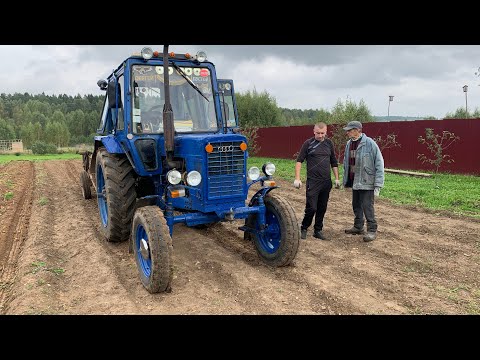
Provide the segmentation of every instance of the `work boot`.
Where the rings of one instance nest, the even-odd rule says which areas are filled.
[[[376,232],[367,232],[367,234],[363,237],[363,241],[365,242],[369,242],[375,240],[376,238]]]
[[[345,232],[346,234],[361,235],[365,234],[365,231],[363,229],[359,229],[355,227],[353,227],[349,229],[345,229]]]
[[[307,229],[301,229],[301,239],[306,239],[307,233]]]
[[[323,235],[322,231],[315,231],[313,235],[313,237],[323,240],[329,240]]]

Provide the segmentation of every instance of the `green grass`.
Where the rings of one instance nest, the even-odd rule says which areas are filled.
[[[14,194],[13,192],[9,191],[10,192],[6,192],[3,197],[4,197],[4,199],[5,201],[10,200],[13,198]]]
[[[6,163],[12,161],[25,160],[32,161],[55,160],[61,160],[80,159],[83,157],[79,154],[69,153],[65,153],[63,154],[49,154],[45,155],[23,154],[17,156],[13,154],[7,154],[9,155],[4,154],[0,155],[0,163]]]
[[[379,197],[391,200],[394,204],[409,205],[413,205],[437,211],[447,211],[459,215],[480,218],[480,177],[476,176],[444,174],[440,174],[428,178],[423,178],[387,173],[385,173],[385,184],[382,190]],[[268,161],[273,162],[276,166],[276,171],[275,176],[285,180],[293,182],[295,174],[295,160],[276,159],[272,158],[253,157],[248,159],[248,167],[255,166],[261,168],[264,163]],[[301,170],[301,178],[303,182],[306,180],[306,164],[304,163]],[[341,164],[339,166],[340,178],[342,179],[343,168]]]

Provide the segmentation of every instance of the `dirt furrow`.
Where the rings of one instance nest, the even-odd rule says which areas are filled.
[[[0,274],[0,313],[6,313],[8,310],[8,299],[10,296],[10,289],[15,279],[17,268],[17,261],[27,237],[29,221],[31,212],[33,198],[35,171],[32,162],[22,162],[21,166],[7,165],[2,171],[6,171],[6,183],[13,183],[12,188],[10,192],[13,194],[12,203],[14,210],[10,212],[11,216],[2,216],[2,227],[0,239],[0,264],[2,264],[2,270]]]

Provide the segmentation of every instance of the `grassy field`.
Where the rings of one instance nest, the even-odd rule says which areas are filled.
[[[423,178],[387,173],[385,173],[385,184],[380,194],[381,198],[388,199],[397,204],[413,205],[440,211],[447,211],[454,214],[467,216],[476,218],[480,218],[480,177],[474,176],[443,174],[438,174],[437,177]],[[276,165],[276,172],[275,176],[293,182],[294,176],[295,160],[274,159],[268,158],[253,157],[248,159],[248,167],[253,166],[261,167],[265,162],[270,161]],[[301,178],[303,182],[306,178],[306,164],[304,163],[301,170]],[[339,168],[341,180],[343,169],[340,164]]]
[[[80,159],[83,157],[79,154],[71,153],[66,153],[62,154],[50,154],[44,155],[24,154],[16,155],[12,154],[4,155],[6,154],[0,155],[0,163],[4,163],[12,161],[25,160],[31,161],[54,160],[63,160],[76,159]]]

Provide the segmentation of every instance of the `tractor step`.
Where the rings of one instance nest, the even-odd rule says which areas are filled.
[[[246,232],[253,232],[256,230],[254,229],[253,229],[247,226],[240,226],[242,227],[238,227],[238,229],[243,231]]]

